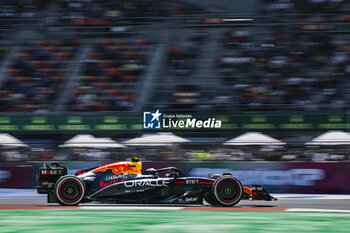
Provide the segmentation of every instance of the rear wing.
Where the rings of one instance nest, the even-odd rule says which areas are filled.
[[[52,163],[50,166],[46,164],[44,164],[43,168],[39,169],[38,172],[38,180],[39,182],[38,193],[48,193],[49,190],[53,188],[57,180],[61,177],[65,175],[67,175],[67,168],[57,163]]]

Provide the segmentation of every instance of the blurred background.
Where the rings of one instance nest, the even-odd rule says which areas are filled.
[[[300,167],[313,161],[348,161],[350,152],[350,136],[347,132],[350,125],[348,108],[350,91],[350,2],[345,0],[200,0],[45,0],[2,0],[0,7],[0,164],[6,178],[6,168],[17,164],[26,165],[42,161],[82,161],[99,162],[125,160],[137,154],[144,161],[271,161],[298,162]],[[201,117],[214,117],[224,123],[220,129],[172,129],[155,131],[142,129],[142,112],[157,110],[163,113],[181,113]],[[160,137],[145,142],[135,143],[129,140],[155,135]],[[171,138],[164,142],[165,135]]]

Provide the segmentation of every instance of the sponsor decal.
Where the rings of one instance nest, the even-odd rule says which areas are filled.
[[[221,120],[218,120],[213,117],[211,117],[204,119],[199,119],[194,117],[190,114],[163,114],[157,108],[157,111],[151,111],[143,112],[143,129],[174,129],[197,128],[221,128],[222,122]]]
[[[54,170],[46,169],[41,169],[40,171],[41,175],[63,175],[64,171],[63,173],[63,170],[59,169],[52,169]]]
[[[110,185],[118,183],[116,182],[118,181],[114,180],[112,181],[111,181],[107,183],[103,182],[104,181],[100,182],[100,188],[109,186]]]
[[[187,198],[183,198],[179,199],[179,201],[194,202],[198,200],[198,197],[185,197]]]
[[[186,184],[197,184],[200,182],[196,179],[192,179],[194,180],[186,180]]]
[[[135,187],[161,187],[169,185],[169,179],[164,179],[160,180],[136,180],[128,181],[124,182],[124,186],[128,188]]]

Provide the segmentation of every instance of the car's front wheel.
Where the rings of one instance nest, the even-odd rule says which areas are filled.
[[[232,176],[223,176],[218,179],[215,182],[212,187],[212,194],[214,201],[218,203],[222,206],[232,206],[236,204],[241,200],[243,193],[243,187],[240,181],[236,178]]]
[[[84,197],[86,190],[85,184],[82,180],[75,176],[69,175],[68,175],[61,177],[56,183],[54,188],[54,192],[57,198],[58,202],[62,205],[67,205],[72,206],[77,205],[81,202]]]

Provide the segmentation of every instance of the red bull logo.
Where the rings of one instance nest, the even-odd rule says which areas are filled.
[[[130,163],[113,163],[111,164],[106,164],[108,165],[101,166],[91,171],[92,172],[107,172],[105,171],[110,170],[115,174],[137,174],[141,172],[135,167],[130,166]]]
[[[113,181],[109,181],[111,182],[106,183],[102,181],[101,183],[100,181],[100,188],[109,186],[110,185],[117,183],[117,181],[115,180]]]
[[[133,167],[130,166],[130,164],[122,164],[122,165],[117,167],[111,170],[115,174],[122,174],[120,173],[129,174],[137,174],[136,170],[135,172],[133,168]]]
[[[251,195],[252,193],[252,189],[247,187],[243,187],[243,192],[246,194]]]

